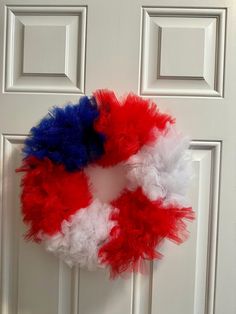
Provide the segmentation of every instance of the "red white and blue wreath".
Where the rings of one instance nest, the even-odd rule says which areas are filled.
[[[166,238],[178,243],[184,242],[187,235],[185,219],[192,220],[195,214],[185,198],[191,174],[190,161],[187,150],[190,140],[175,130],[175,120],[170,116],[159,111],[156,104],[130,93],[119,101],[111,90],[98,90],[90,98],[86,96],[81,98],[78,104],[67,105],[63,108],[55,107],[37,126],[33,127],[23,149],[25,156],[20,171],[25,173],[22,179],[22,192],[21,197],[23,220],[29,227],[26,237],[37,242],[43,242],[47,250],[55,253],[69,265],[87,266],[90,270],[98,266],[109,266],[112,278],[123,272],[141,270],[143,261],[161,258],[162,254],[157,250],[162,241]]]

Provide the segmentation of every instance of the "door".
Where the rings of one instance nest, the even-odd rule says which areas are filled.
[[[236,212],[233,198],[236,191],[236,41],[236,2],[232,0],[99,0],[50,0],[2,0],[0,6],[1,91],[0,96],[1,168],[2,199],[1,214],[1,314],[8,314],[215,314],[236,314],[235,292],[236,288]],[[189,194],[198,219],[189,227],[192,236],[180,248],[166,241],[163,247],[165,257],[162,261],[149,264],[148,274],[110,281],[105,271],[90,272],[68,267],[38,245],[25,242],[22,236],[25,230],[20,217],[19,190],[20,177],[13,171],[20,165],[22,145],[29,130],[54,105],[62,105],[70,101],[74,102],[83,94],[89,95],[97,88],[113,88],[119,95],[131,91],[154,99],[162,110],[170,113],[177,118],[178,127],[192,137],[191,150],[194,174]]]

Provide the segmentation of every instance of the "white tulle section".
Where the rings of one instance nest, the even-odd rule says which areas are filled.
[[[81,267],[85,266],[91,270],[99,266],[98,256],[98,251],[100,247],[108,237],[113,224],[109,219],[112,209],[112,207],[108,204],[101,203],[99,200],[95,200],[89,207],[81,209],[67,221],[63,221],[62,225],[62,229],[60,233],[58,233],[52,237],[44,237],[43,240],[47,250],[53,252],[66,262],[69,266],[78,265]]]
[[[184,206],[188,206],[188,201],[186,198],[187,189],[192,175],[192,171],[190,155],[189,151],[187,150],[189,146],[189,139],[176,131],[176,129],[172,126],[168,126],[167,132],[158,136],[158,140],[152,144],[143,146],[141,150],[136,154],[130,157],[126,163],[128,184],[128,188],[132,190],[139,186],[141,186],[144,192],[151,200],[155,200],[161,197],[166,204],[174,202]]]

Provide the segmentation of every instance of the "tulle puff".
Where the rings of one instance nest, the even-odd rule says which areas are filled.
[[[191,208],[182,208],[170,203],[168,207],[163,205],[163,200],[159,199],[155,201],[150,201],[144,194],[141,187],[134,191],[126,191],[115,201],[112,204],[116,209],[110,217],[115,224],[110,233],[110,238],[106,244],[100,249],[99,254],[101,261],[110,267],[112,278],[126,271],[138,271],[141,259],[146,259],[151,260],[161,258],[161,254],[157,251],[157,247],[163,239],[167,238],[177,243],[183,242],[186,238],[188,234],[186,230],[186,225],[183,219],[194,220],[194,214]]]
[[[30,136],[26,139],[24,148],[23,150],[26,156],[34,156],[41,160],[47,158],[58,164],[64,164],[68,171],[80,170],[92,162],[98,159],[104,152],[103,144],[104,142],[104,136],[94,130],[94,122],[99,116],[99,112],[95,100],[85,96],[80,99],[79,104],[73,105],[68,105],[63,108],[55,107],[37,126],[32,128]]]
[[[49,159],[39,160],[34,157],[28,157],[21,168],[17,169],[18,172],[25,172],[21,183],[22,189],[21,199],[23,219],[26,224],[30,226],[26,236],[36,241],[40,241],[42,234],[52,235],[61,230],[61,223],[81,208],[88,206],[91,201],[91,195],[89,191],[87,179],[86,175],[82,172],[67,172],[63,165],[57,165],[52,163]]]
[[[94,95],[98,104],[100,113],[99,119],[95,120],[95,129],[100,133],[105,134],[106,139],[104,144],[105,154],[98,161],[99,164],[103,166],[112,166],[120,162],[128,159],[131,155],[136,154],[143,145],[156,139],[152,129],[156,128],[161,131],[165,129],[167,122],[174,123],[174,119],[168,115],[160,113],[155,103],[153,103],[149,100],[143,99],[131,93],[126,97],[120,101],[116,97],[112,91],[102,90],[98,90]]]
[[[52,236],[43,236],[44,244],[47,250],[57,255],[62,259],[70,266],[76,265],[82,267],[86,267],[90,270],[94,270],[97,267],[103,267],[103,264],[99,262],[98,255],[98,250],[108,238],[111,229],[114,224],[109,218],[112,211],[112,206],[96,200],[89,205],[89,206],[78,211],[67,220],[63,220],[61,231],[51,237]]]

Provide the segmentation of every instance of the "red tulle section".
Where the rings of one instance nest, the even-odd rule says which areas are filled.
[[[114,92],[106,90],[97,90],[94,94],[99,107],[100,114],[98,119],[95,124],[95,129],[100,132],[106,135],[105,148],[105,153],[98,162],[101,166],[112,166],[127,159],[134,154],[145,144],[150,141],[154,140],[153,128],[156,127],[161,131],[165,129],[167,122],[174,123],[173,118],[165,114],[161,114],[157,108],[156,104],[147,99],[143,99],[133,94],[130,94],[120,102],[117,99]]]
[[[65,170],[63,165],[54,165],[49,159],[39,160],[34,157],[30,157],[25,160],[23,166],[16,171],[26,172],[22,180],[21,185],[23,190],[21,196],[23,218],[25,223],[29,224],[30,228],[26,236],[27,238],[31,238],[36,241],[40,241],[40,234],[52,235],[59,231],[60,231],[62,220],[67,219],[79,209],[88,206],[91,200],[91,196],[89,190],[86,175],[82,172],[68,172]]]
[[[116,224],[111,231],[109,240],[101,248],[99,252],[99,257],[101,258],[101,262],[109,266],[111,270],[111,276],[115,277],[121,273],[127,271],[140,271],[139,268],[143,259],[153,260],[162,256],[157,250],[158,245],[165,237],[176,242],[180,243],[184,241],[188,234],[185,223],[183,219],[194,220],[194,214],[191,208],[181,208],[175,205],[163,206],[162,200],[154,201],[150,201],[143,193],[140,187],[135,192],[126,191],[122,196],[112,203],[116,209],[111,218]]]

